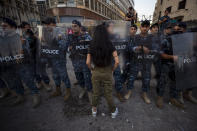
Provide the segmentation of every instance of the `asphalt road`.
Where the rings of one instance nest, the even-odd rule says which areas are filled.
[[[52,99],[49,99],[49,93],[44,90],[45,89],[41,90],[42,102],[41,106],[35,109],[31,107],[32,98],[28,89],[26,90],[25,95],[26,99],[25,103],[15,107],[8,106],[9,98],[0,101],[0,131],[133,131],[190,131],[197,131],[197,106],[191,103],[186,101],[185,104],[187,108],[184,110],[179,109],[169,104],[169,94],[166,90],[165,97],[165,103],[163,109],[158,109],[155,104],[156,96],[155,91],[156,81],[153,79],[151,82],[151,87],[149,95],[151,99],[152,103],[148,105],[144,103],[140,96],[141,90],[141,81],[137,80],[135,83],[135,88],[133,92],[133,96],[127,101],[121,104],[115,97],[115,102],[118,108],[120,113],[116,119],[112,119],[109,114],[106,102],[103,97],[98,108],[98,115],[95,119],[91,115],[91,108],[88,102],[87,95],[84,99],[80,100],[77,97],[81,88],[72,84],[76,82],[70,62],[68,62],[68,70],[72,85],[72,90],[73,98],[66,103],[65,104],[63,100],[63,96]],[[197,98],[197,92],[195,89],[194,93]],[[54,86],[53,80],[50,84]],[[62,85],[62,89],[64,92],[64,85]]]

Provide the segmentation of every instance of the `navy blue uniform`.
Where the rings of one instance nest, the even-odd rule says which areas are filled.
[[[132,58],[132,52],[129,52],[129,48],[134,44],[135,36],[129,36],[128,39],[128,44],[125,51],[124,56],[125,60],[125,64],[123,69],[122,78],[122,82],[125,83],[129,78],[130,69]]]
[[[69,45],[70,58],[72,62],[73,68],[74,66],[74,71],[76,78],[78,82],[82,89],[83,88],[87,88],[88,91],[91,91],[92,89],[91,76],[91,72],[86,64],[86,60],[88,48],[91,38],[88,34],[84,34],[86,35],[69,35],[68,43]]]
[[[0,43],[1,47],[0,54],[0,67],[1,73],[0,71],[1,79],[3,80],[1,84],[3,87],[3,82],[5,82],[4,84],[9,88],[16,91],[16,93],[22,95],[24,94],[24,90],[18,72],[19,67],[20,69],[20,65],[23,60],[24,56],[21,52],[22,48],[20,37],[15,31],[11,31],[13,32],[0,32]],[[3,34],[5,35],[2,35]]]
[[[67,88],[71,88],[70,80],[68,76],[66,64],[67,63],[66,58],[66,54],[68,47],[68,46],[64,40],[60,40],[58,43],[59,45],[59,49],[60,55],[59,53],[59,58],[52,58],[47,62],[49,62],[52,69],[53,78],[57,87],[60,87],[61,83],[61,81],[63,81],[66,87]]]
[[[47,33],[43,35],[43,42],[45,42],[46,43],[42,43],[41,52],[41,59],[46,60],[47,65],[51,67],[52,71],[52,76],[55,83],[56,87],[60,87],[61,85],[61,81],[65,83],[66,88],[71,88],[70,80],[68,76],[66,65],[67,61],[66,60],[66,53],[68,49],[68,46],[66,41],[67,37],[63,34],[62,34],[58,28],[53,28],[53,32],[46,32]],[[48,33],[48,35],[46,34]],[[46,29],[47,31],[47,28]]]
[[[148,91],[150,87],[151,71],[151,67],[153,60],[155,56],[154,53],[146,54],[145,55],[143,51],[137,51],[135,50],[137,46],[146,47],[150,50],[153,50],[152,42],[152,38],[151,35],[146,35],[148,36],[143,37],[139,35],[136,35],[134,43],[130,45],[129,51],[132,52],[132,56],[133,58],[131,62],[130,70],[130,74],[128,86],[128,89],[133,89],[134,87],[134,81],[136,80],[138,72],[141,71],[142,73],[142,90],[143,92],[147,92]]]
[[[22,65],[20,65],[20,67],[18,71],[19,75],[21,79],[26,85],[27,87],[31,89],[31,93],[34,94],[38,94],[39,92],[38,88],[37,88],[34,79],[35,81],[36,71],[36,50],[38,46],[35,44],[37,44],[36,42],[36,38],[33,36],[26,36],[24,33],[23,38],[23,42],[22,46],[24,54],[25,59]]]
[[[36,76],[36,80],[39,84],[42,80],[45,84],[49,84],[50,82],[49,76],[48,75],[46,71],[47,67],[47,60],[43,58],[42,58],[38,61],[39,63],[37,69],[38,70]]]
[[[47,60],[48,61],[46,57],[40,57],[40,55],[38,61],[37,59],[36,73],[37,71],[36,76],[36,82],[39,83],[42,81],[46,84],[48,85],[50,82],[49,76],[48,75],[46,71],[48,66],[47,64]],[[36,42],[40,45],[39,48],[42,48],[40,46],[42,45],[38,42],[41,42],[39,41]],[[37,54],[41,54],[39,53],[41,52],[37,53]]]
[[[153,63],[155,68],[156,74],[157,79],[158,77],[157,81],[159,79],[161,72],[161,59],[159,54],[157,55],[156,55]],[[157,50],[160,50],[161,47],[162,35],[158,34],[154,34],[156,35],[152,35],[152,44],[154,47],[153,48]]]
[[[171,98],[175,98],[177,97],[177,93],[175,77],[175,69],[173,60],[165,59],[161,59],[161,74],[158,85],[157,86],[157,95],[159,96],[163,96],[164,94],[165,88],[167,84],[168,82],[169,84],[170,92],[170,96]],[[161,47],[162,53],[164,53],[169,55],[173,55],[172,41],[170,36],[164,36],[164,39],[163,39],[161,44],[162,48]]]

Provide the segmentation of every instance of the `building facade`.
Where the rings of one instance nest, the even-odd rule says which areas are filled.
[[[48,5],[47,7],[48,4],[48,0],[36,0],[36,3],[37,5],[40,18],[41,22],[42,21],[47,17],[47,11]]]
[[[19,24],[23,21],[27,21],[28,22],[32,25],[35,25],[40,22],[40,17],[39,15],[37,6],[35,0],[1,0],[0,3],[0,17],[6,17],[10,18],[14,20]]]
[[[134,6],[134,1],[132,0],[48,0],[48,7],[47,11],[48,15],[55,17],[56,17],[58,22],[63,23],[67,22],[71,22],[71,20],[76,19],[81,20],[85,19],[96,20],[110,20],[108,19],[116,20],[120,20],[124,19],[128,9],[130,6]]]
[[[197,26],[197,0],[157,0],[157,2],[155,6],[155,10],[153,16],[153,21],[154,23],[158,22],[158,19],[164,15],[164,11],[167,9],[170,11],[169,15],[171,19],[174,19],[178,21],[182,21],[187,23],[188,27],[192,28]]]

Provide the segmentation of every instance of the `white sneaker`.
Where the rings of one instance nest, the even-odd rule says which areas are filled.
[[[95,117],[96,117],[97,113],[97,110],[95,113],[92,107],[92,116]]]
[[[111,113],[111,116],[113,119],[116,118],[117,114],[118,116],[118,108],[116,108],[115,112]]]

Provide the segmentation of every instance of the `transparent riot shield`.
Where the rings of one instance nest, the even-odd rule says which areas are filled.
[[[144,65],[152,65],[153,63],[157,63],[159,64],[160,49],[161,45],[161,36],[159,34],[151,35],[153,34],[148,34],[145,36],[143,36],[139,34],[137,34],[133,39],[132,45],[133,47],[132,59],[132,63],[140,63],[146,71],[146,66]],[[138,48],[138,50],[135,49]]]
[[[179,61],[175,62],[175,69],[176,85],[178,89],[185,89],[190,88],[197,87],[197,48],[197,33],[185,33],[181,34],[173,35],[172,37],[173,53],[178,56],[178,60]]]
[[[59,58],[59,57],[64,54],[60,54],[62,49],[63,50],[66,46],[66,29],[61,27],[51,27],[41,26],[37,28],[39,28],[39,32],[40,46],[41,47],[40,54],[41,58]]]
[[[86,56],[88,47],[91,42],[91,39],[87,40],[84,39],[87,39],[87,35],[88,36],[92,38],[94,33],[94,30],[97,25],[101,25],[101,24],[105,25],[110,35],[110,38],[115,47],[118,52],[120,61],[120,64],[121,70],[124,66],[125,60],[124,53],[126,49],[127,43],[128,45],[127,39],[129,34],[128,31],[128,27],[127,22],[123,21],[115,21],[107,20],[99,21],[89,20],[85,20],[81,22],[84,27],[86,28],[86,31],[84,35],[81,35],[82,37],[71,38],[72,40],[72,46],[69,46],[72,48],[69,48],[70,52],[70,58],[73,59],[78,58],[80,59]],[[67,36],[76,37],[71,34]],[[70,32],[72,32],[71,30]],[[68,38],[70,39],[70,37]]]
[[[5,29],[1,28],[0,31],[0,61],[0,65],[3,66],[10,66],[21,63],[24,59],[24,55],[22,51],[22,42],[19,34],[15,32],[17,31],[13,29]]]
[[[2,83],[1,84],[0,89],[5,88],[16,89],[16,87],[22,87],[19,75],[19,70],[21,69],[21,65],[23,64],[25,57],[24,58],[24,53],[22,49],[23,41],[18,33],[16,33],[16,30],[12,28],[5,26],[3,27],[2,25],[2,29],[0,26],[0,79]],[[0,91],[1,93],[1,89]]]
[[[128,27],[127,22],[123,21],[101,21],[96,23],[105,24],[106,27],[110,35],[109,35],[112,42],[118,53],[120,64],[119,63],[121,71],[122,72],[125,67],[126,57],[127,53],[126,55],[126,50],[128,46],[128,44],[129,40],[128,42],[129,35],[127,25]]]

